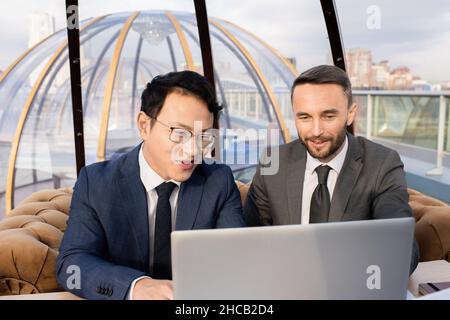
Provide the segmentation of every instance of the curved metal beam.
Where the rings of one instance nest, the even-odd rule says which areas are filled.
[[[272,116],[270,112],[270,105],[269,107],[270,102],[267,97],[265,97],[264,93],[264,89],[258,80],[258,77],[255,71],[250,64],[240,52],[233,46],[225,40],[222,36],[217,33],[213,32],[211,35],[221,42],[224,46],[228,48],[242,64],[255,84],[257,90],[261,97],[261,100],[269,122],[273,121],[272,120]]]
[[[264,95],[264,90],[261,85],[255,72],[250,64],[240,52],[223,38],[218,33],[212,32],[212,36],[218,40],[233,53],[236,58],[241,62],[244,67],[255,84],[258,92],[261,95],[261,99],[269,122],[273,121],[272,120],[272,116],[270,112],[269,106],[269,102]]]
[[[41,44],[46,41],[51,37],[55,35],[55,33],[46,37],[28,49],[12,63],[8,66],[8,68],[4,71],[0,77],[0,83],[3,81],[16,66],[17,65],[28,56],[30,52],[31,52]]]
[[[104,56],[109,49],[112,44],[116,39],[121,31],[117,30],[113,35],[108,41],[98,56],[94,65],[95,65],[93,71],[86,88],[84,100],[85,101],[84,108],[84,113],[86,113],[87,114],[90,103],[88,98],[91,90],[92,85],[97,74],[98,69],[100,66]]]
[[[15,167],[19,145],[26,120],[32,104],[36,95],[49,71],[57,59],[68,46],[68,41],[66,40],[60,45],[44,67],[36,80],[22,110],[11,146],[10,156],[9,157],[7,178],[5,198],[6,204],[5,209],[7,216],[12,209],[14,205],[13,199],[14,193]],[[106,16],[102,16],[91,20],[81,27],[80,31],[85,29],[104,18]]]
[[[64,116],[65,109],[67,104],[66,101],[67,101],[67,97],[66,96],[64,101],[63,106],[58,113],[58,118],[56,126],[57,126],[57,131],[60,132],[61,132],[61,123],[62,119]],[[102,78],[104,74],[105,74],[107,70],[105,71],[102,70],[101,69],[99,78]],[[96,83],[92,85],[95,86],[95,91],[97,88],[97,83]],[[84,112],[83,114],[87,116],[87,112]],[[97,65],[95,65],[95,67],[90,68],[97,68]],[[68,94],[70,94],[71,93],[69,89]],[[91,78],[91,76],[89,76],[89,81]],[[84,108],[86,105],[86,104],[82,107]],[[87,98],[84,100],[87,101]]]
[[[135,99],[137,84],[137,76],[139,63],[141,52],[143,41],[142,35],[141,37],[140,35],[136,51],[134,64],[133,69],[133,79],[131,93],[131,100],[132,98],[130,109],[131,114],[134,115],[135,103]],[[130,118],[130,128],[132,128],[135,120],[133,116],[131,117]],[[168,36],[166,39],[170,40],[169,39]]]
[[[29,51],[33,49],[39,44],[53,36],[55,34],[52,34],[41,41],[36,45],[31,48],[32,49],[27,50],[27,52],[23,54],[23,57],[20,57],[14,64],[7,68],[9,69],[13,67],[19,63],[24,57],[28,55]],[[7,115],[6,111],[0,119],[0,128],[2,127],[3,123],[7,117],[8,113]],[[7,102],[3,101],[4,104],[9,105],[10,101],[13,99],[13,95]],[[99,31],[96,31],[95,35],[96,34],[101,31],[109,27],[105,27]],[[8,72],[10,71],[5,71],[0,78],[2,78],[6,73],[6,72],[10,73]],[[92,35],[91,35],[88,37],[92,37]],[[17,86],[17,87],[20,87],[20,85]],[[15,88],[16,86],[14,86],[12,87]],[[63,59],[64,61],[67,59]],[[1,79],[0,81],[1,83]]]
[[[140,60],[139,64],[148,74],[150,79],[151,79],[155,76],[154,75],[150,68],[150,67],[154,66],[151,63],[143,61],[141,62]],[[148,79],[143,76],[143,72],[141,72],[141,79],[146,79]],[[145,65],[148,64],[149,64],[149,66]],[[145,80],[143,81],[145,84]]]
[[[55,69],[48,82],[45,88],[43,96],[46,97],[57,75],[63,66],[67,63],[67,59],[70,57],[68,53],[63,57],[62,57],[61,61]],[[84,43],[103,31],[111,26],[105,26],[107,27],[100,28],[82,39],[80,45],[83,45]],[[46,99],[42,99],[39,105],[37,113],[39,119],[40,115]],[[71,81],[70,77],[66,80],[65,80],[62,86],[65,86],[67,82]],[[38,120],[35,124],[34,135],[37,131]],[[94,68],[93,66],[82,72],[85,74],[87,70]],[[97,67],[99,63],[98,59],[94,66]],[[64,107],[60,109],[60,110],[64,110]],[[69,94],[71,91],[69,89]],[[86,95],[85,98],[86,100]]]
[[[176,72],[178,71],[177,68],[176,59],[174,51],[172,42],[169,36],[168,37],[167,35],[166,40],[169,50],[172,63],[173,70]]]
[[[223,108],[225,113],[227,126],[229,128],[231,128],[231,125],[229,113],[228,106],[226,98],[222,84],[219,76],[214,67],[214,78],[217,79],[217,83],[222,99]],[[184,27],[182,27],[183,29],[194,42],[200,47],[200,44],[199,39],[195,38],[194,34],[190,31]],[[243,64],[245,65],[245,61]]]
[[[57,118],[55,126],[55,132],[60,133],[61,133],[62,118],[63,118],[65,110],[69,96],[71,93],[71,91],[69,87],[67,91],[64,96],[65,97],[61,100],[62,102],[62,106],[58,112]],[[88,68],[82,72],[82,77],[83,79],[87,77],[88,75],[87,73],[93,69],[95,67],[90,67]],[[66,79],[64,83],[60,86],[62,87],[66,86],[66,85],[70,80],[71,79]]]
[[[121,53],[128,33],[131,27],[133,22],[139,14],[141,12],[136,11],[128,18],[121,30],[118,38],[116,44],[111,63],[110,64],[105,87],[100,127],[99,142],[97,152],[97,157],[98,161],[104,161],[105,159],[107,134],[109,121],[111,104],[113,91],[119,62]]]
[[[233,53],[234,55],[242,64],[254,82],[257,89],[261,97],[262,102],[267,115],[268,121],[272,121],[272,119],[269,108],[269,104],[267,100],[264,96],[263,88],[262,88],[254,71],[249,63],[238,50],[229,43],[220,35],[216,32],[212,32],[211,35],[219,41]],[[226,98],[222,84],[219,75],[214,67],[214,79],[217,79],[217,83],[221,94],[224,105],[226,120],[228,128],[231,128],[231,122],[227,103]],[[194,42],[200,47],[200,43],[193,33],[184,27],[182,28]],[[187,22],[194,26],[196,25],[192,22]]]
[[[259,39],[255,39],[257,43],[248,42],[248,47],[252,47],[256,52],[260,52],[266,63],[272,67],[279,75],[286,85],[287,88],[290,89],[292,85],[293,81],[296,77],[289,68],[287,74],[284,69],[283,66],[287,68],[287,65],[282,61],[283,57],[280,55],[276,55],[276,58],[281,61],[281,66],[275,62],[277,61],[271,55],[275,55],[276,53],[271,51],[267,48],[268,52],[262,52],[260,48],[255,45],[264,45],[257,40]],[[249,33],[250,38],[254,36]],[[244,31],[245,30],[239,28],[239,32],[240,30]],[[286,63],[291,63],[286,60]]]
[[[60,64],[56,67],[47,84],[44,91],[43,97],[46,97],[53,83],[53,82],[60,70],[68,59],[68,55],[65,55],[61,60]],[[36,157],[35,157],[37,145],[36,143],[36,139],[33,139],[32,148],[32,153],[33,157],[31,158],[33,170],[32,168],[33,180],[35,182],[39,182],[37,181],[36,164]],[[38,119],[43,111],[46,100],[42,98],[38,108],[36,118]],[[37,119],[34,124],[33,132],[33,136],[36,136],[38,132],[38,127],[40,123]],[[71,80],[70,77],[64,81],[61,87],[64,87]],[[63,101],[65,102],[67,97],[69,96],[71,92],[70,87],[65,96]],[[50,107],[55,100],[57,96],[55,95],[50,102]],[[64,110],[64,105],[60,109],[60,110]],[[47,110],[47,113],[52,111]],[[58,120],[56,124],[58,126]],[[85,72],[82,74],[85,75]]]
[[[296,77],[300,74],[299,73],[295,66],[285,57],[276,49],[260,38],[254,34],[249,31],[244,29],[237,25],[229,21],[225,20],[222,20],[231,25],[235,28],[249,35],[254,38],[264,46],[282,61],[292,74],[295,78]]]
[[[8,67],[0,76],[0,86],[2,82],[19,63],[23,60],[36,48],[42,43],[54,36],[56,34],[53,34],[48,36],[30,48],[26,51],[15,61],[10,65]],[[11,121],[8,118],[9,113],[5,111],[1,117],[0,118],[0,128],[2,128],[4,121]],[[11,95],[6,101],[2,101],[3,106],[4,105],[9,106],[12,100],[14,99],[15,95]],[[16,83],[12,86],[11,90],[16,92],[21,89],[20,88],[22,84],[20,83]],[[58,31],[61,32],[63,31]]]
[[[14,67],[24,59],[29,53],[43,42],[47,40],[51,37],[55,35],[56,34],[53,34],[48,36],[39,42],[29,49],[18,58],[15,62],[10,65],[7,69],[0,77],[0,84],[2,80],[6,78],[6,77]],[[0,119],[0,128],[1,128],[5,119],[6,119],[7,114],[6,111]],[[8,105],[13,98],[11,96],[11,99],[7,102],[4,104]],[[63,30],[59,31],[57,32],[63,32],[61,31]]]
[[[148,78],[144,77],[144,72],[142,71],[138,71],[140,79],[141,79],[141,83],[145,83]],[[151,74],[151,73],[148,69],[149,73],[150,76]],[[153,78],[152,76],[151,78]]]
[[[218,40],[233,53],[236,58],[241,62],[244,67],[255,84],[258,92],[260,94],[262,103],[263,103],[264,109],[267,115],[268,121],[271,122],[272,118],[269,107],[270,101],[265,97],[264,93],[264,89],[258,80],[258,77],[255,71],[252,67],[250,63],[246,59],[241,52],[238,51],[232,44],[227,42],[222,36],[215,32],[211,32],[212,36]]]
[[[278,122],[280,128],[282,132],[284,142],[287,143],[291,141],[291,136],[288,129],[286,125],[279,105],[277,100],[274,95],[273,90],[268,81],[265,77],[260,68],[256,62],[252,57],[247,50],[227,29],[217,22],[210,20],[208,21],[221,31],[229,40],[233,42],[246,59],[254,69],[258,78],[261,82],[266,93],[272,105],[276,115]]]
[[[192,54],[189,45],[182,29],[178,21],[174,15],[169,11],[166,11],[165,14],[171,22],[175,29],[176,33],[178,37],[184,54],[188,70],[195,71]]]

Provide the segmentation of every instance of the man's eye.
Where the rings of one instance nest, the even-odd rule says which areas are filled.
[[[210,135],[201,135],[200,137],[202,141],[212,141],[214,140],[214,136]]]
[[[183,130],[178,130],[174,129],[172,132],[172,138],[173,140],[182,141],[189,139],[191,136],[190,132]]]

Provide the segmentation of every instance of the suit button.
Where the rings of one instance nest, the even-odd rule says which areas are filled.
[[[97,293],[101,294],[102,290],[103,289],[99,286],[98,288],[97,286]]]
[[[112,289],[108,291],[108,296],[110,296],[110,298],[113,294],[113,289]]]
[[[106,288],[102,288],[102,290],[101,294],[105,295],[107,291],[107,289]]]

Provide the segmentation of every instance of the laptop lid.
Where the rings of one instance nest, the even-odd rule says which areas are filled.
[[[399,218],[393,219],[263,227],[178,231],[172,232],[172,263],[175,299],[405,299],[412,251],[414,224],[414,218]]]

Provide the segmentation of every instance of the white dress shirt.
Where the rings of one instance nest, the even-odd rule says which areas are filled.
[[[331,169],[328,176],[327,185],[331,201],[338,176],[342,168],[348,149],[348,141],[346,136],[344,143],[344,146],[336,156],[326,164],[313,157],[307,151],[307,156],[304,180],[303,185],[302,201],[301,224],[309,224],[310,218],[310,207],[312,195],[318,184],[318,177],[315,168],[321,165],[328,165]]]
[[[155,231],[156,209],[158,197],[155,188],[166,181],[157,174],[146,161],[143,154],[143,145],[142,143],[139,153],[138,160],[140,172],[140,177],[147,193],[148,214],[149,228],[149,236],[150,260],[149,262],[151,271],[153,268],[153,258],[155,239]],[[167,180],[174,183],[177,185],[172,192],[169,200],[171,207],[171,214],[172,230],[175,229],[178,196],[181,182],[171,180]],[[128,299],[132,301],[132,292],[137,281],[143,278],[147,278],[145,275],[134,280],[130,287]]]

